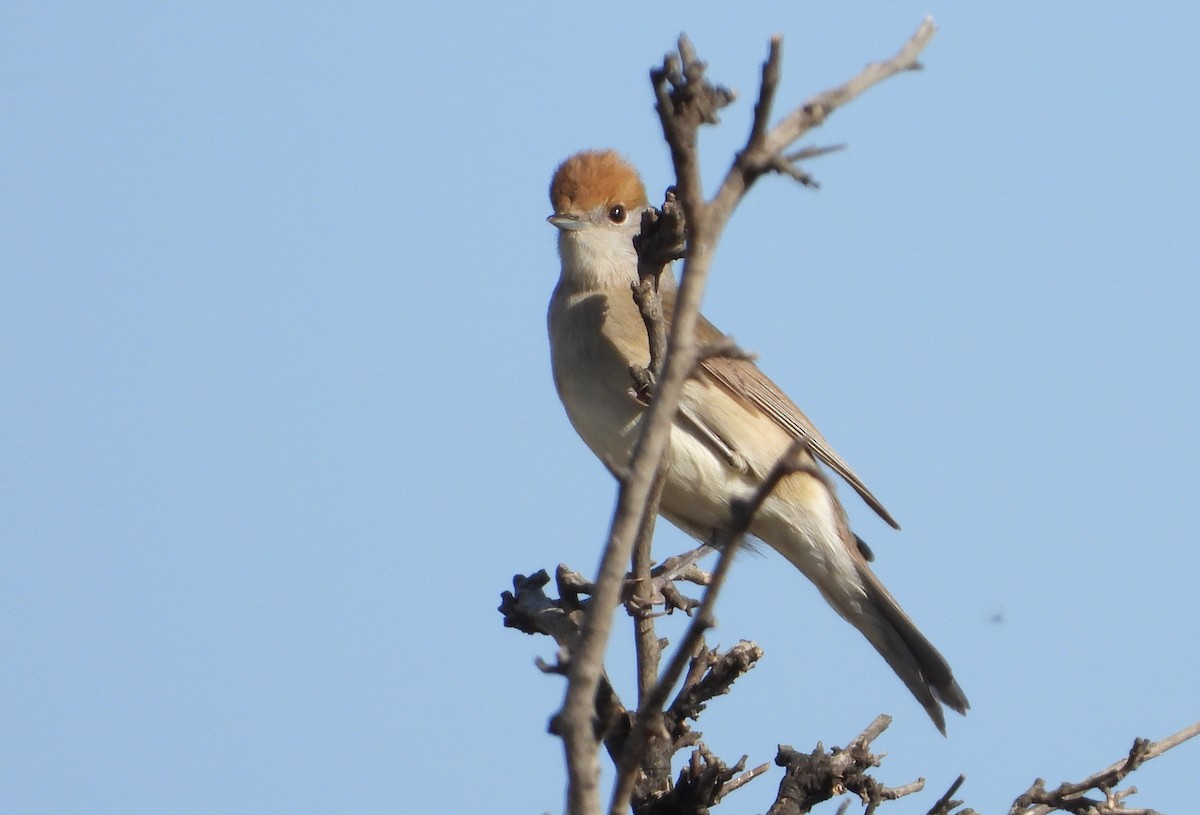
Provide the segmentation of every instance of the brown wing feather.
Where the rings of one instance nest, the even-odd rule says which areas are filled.
[[[761,410],[794,437],[806,439],[814,455],[844,479],[883,520],[894,528],[899,529],[899,525],[850,467],[833,449],[815,426],[785,393],[751,361],[724,357],[711,357],[701,363],[703,369],[714,379],[734,395],[746,400]],[[697,325],[697,338],[701,345],[715,341],[725,336],[707,319],[700,315]],[[675,291],[665,285],[662,294],[664,312],[669,326],[674,310]]]

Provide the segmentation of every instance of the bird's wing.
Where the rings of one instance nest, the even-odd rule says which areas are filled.
[[[748,360],[722,356],[711,356],[701,362],[702,369],[729,392],[758,408],[792,436],[806,440],[812,453],[845,480],[882,519],[894,528],[899,529],[899,525],[846,462],[842,459],[795,403],[752,362]],[[720,340],[726,337],[714,325],[701,315],[698,320],[696,332],[700,346]],[[674,312],[675,291],[665,289],[661,292],[665,314],[669,322]]]

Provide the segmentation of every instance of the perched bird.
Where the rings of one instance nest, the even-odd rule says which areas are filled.
[[[946,726],[939,702],[962,714],[970,706],[945,659],[922,634],[866,564],[869,551],[854,534],[829,480],[813,474],[818,460],[838,474],[890,525],[898,526],[876,498],[831,447],[797,406],[750,361],[720,357],[706,360],[684,386],[680,408],[670,435],[670,464],[662,495],[660,514],[697,539],[706,542],[731,519],[731,499],[748,497],[796,437],[807,438],[809,470],[785,476],[754,518],[749,532],[775,549],[815,584],[828,603],[867,638],[911,691],[943,734]],[[630,459],[646,406],[634,396],[629,366],[649,364],[647,330],[630,290],[637,277],[637,258],[633,243],[649,200],[637,171],[614,151],[584,151],[569,158],[556,169],[549,191],[554,212],[547,220],[557,228],[561,274],[549,304],[548,323],[554,382],[572,425],[593,452],[612,467],[624,467]],[[701,343],[723,337],[703,316],[697,330]],[[674,289],[661,287],[668,322],[673,314]]]

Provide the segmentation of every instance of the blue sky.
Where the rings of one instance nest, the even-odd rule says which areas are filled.
[[[856,529],[876,549],[879,574],[950,660],[974,708],[941,738],[871,649],[775,555],[741,557],[719,609],[715,642],[756,639],[767,657],[700,721],[710,747],[728,760],[770,761],[776,744],[843,743],[881,711],[897,718],[880,743],[888,783],[927,776],[932,793],[906,811],[923,811],[960,771],[969,777],[961,795],[980,811],[1000,812],[1035,776],[1074,780],[1122,755],[1135,735],[1161,737],[1197,719],[1198,395],[1198,10],[1179,5],[901,3],[879,4],[661,4],[643,7],[524,4],[32,4],[9,5],[0,28],[0,269],[0,503],[0,810],[30,813],[550,812],[562,808],[562,752],[544,728],[563,686],[532,667],[552,646],[501,627],[495,607],[512,574],[565,563],[593,571],[615,490],[571,430],[550,384],[543,312],[558,269],[545,189],[556,162],[581,147],[614,146],[641,166],[651,191],[671,182],[645,74],[686,30],[717,77],[743,97],[701,141],[710,186],[747,130],[756,77],[771,34],[784,35],[784,107],[893,52],[929,13],[941,26],[921,73],[895,78],[835,115],[812,139],[850,148],[811,164],[820,192],[765,178],[732,221],[719,252],[705,311],[790,392],[905,527],[893,533],[843,489]],[[1138,804],[1187,812],[1200,746],[1190,743],[1138,772]],[[728,799],[729,812],[765,811],[779,778],[772,774]],[[624,623],[613,651],[617,687],[630,688]],[[664,557],[688,542],[666,529],[656,545]]]

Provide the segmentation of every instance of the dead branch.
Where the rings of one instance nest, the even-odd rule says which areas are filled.
[[[680,692],[670,706],[668,712],[676,720],[697,719],[710,699],[728,693],[734,681],[752,669],[764,653],[756,643],[743,640],[724,653],[711,650],[702,645],[700,651],[693,660]]]
[[[953,795],[955,794],[965,781],[965,776],[960,774],[947,790],[929,810],[926,815],[949,815],[950,811],[956,807],[961,806],[963,801],[953,799]],[[963,812],[958,815],[969,815],[969,812]]]
[[[870,753],[870,745],[891,723],[891,717],[880,715],[845,748],[832,748],[827,752],[819,742],[811,753],[801,753],[786,745],[779,746],[775,764],[787,768],[775,801],[767,815],[803,815],[819,804],[846,793],[856,793],[871,813],[885,800],[892,800],[920,791],[924,786],[924,778],[899,787],[886,787],[869,775],[869,771],[880,765],[881,757]]]
[[[517,575],[513,578],[513,592],[503,592],[499,609],[504,618],[504,625],[531,634],[542,634],[552,637],[558,646],[558,664],[548,664],[538,660],[538,667],[546,673],[568,673],[572,652],[579,642],[582,612],[577,593],[568,587],[577,583],[579,575],[560,565],[558,573],[559,600],[553,600],[543,591],[550,578],[543,569],[529,576]],[[599,682],[594,706],[593,725],[597,740],[602,740],[614,762],[620,756],[629,728],[629,715],[605,674]],[[557,723],[552,719],[549,731],[557,734]]]
[[[1114,788],[1145,762],[1157,757],[1176,746],[1200,734],[1200,721],[1152,744],[1146,739],[1136,739],[1126,757],[1078,782],[1062,784],[1054,790],[1046,790],[1044,779],[1037,778],[1029,789],[1015,800],[1008,815],[1044,815],[1055,810],[1077,813],[1092,813],[1096,815],[1118,815],[1122,813],[1147,812],[1151,810],[1131,810],[1124,807],[1123,799],[1136,792],[1135,788],[1118,792]],[[1101,797],[1090,797],[1086,794],[1094,793]]]

